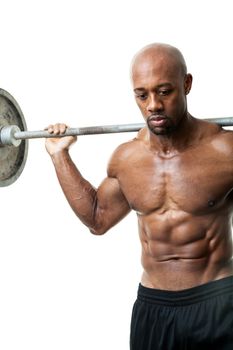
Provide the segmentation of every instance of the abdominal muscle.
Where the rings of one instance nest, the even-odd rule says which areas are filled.
[[[180,290],[189,288],[228,276],[233,274],[232,253],[232,239],[230,218],[225,215],[218,215],[214,214],[198,216],[193,216],[184,212],[174,211],[169,211],[161,214],[155,213],[148,215],[138,215],[139,229],[140,238],[142,246],[142,265],[144,270],[142,276],[141,282],[144,287],[168,290]]]

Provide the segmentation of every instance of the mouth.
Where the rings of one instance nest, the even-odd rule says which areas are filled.
[[[148,118],[147,123],[153,126],[154,127],[161,127],[166,125],[167,121],[168,118],[166,116],[162,115],[153,115]]]

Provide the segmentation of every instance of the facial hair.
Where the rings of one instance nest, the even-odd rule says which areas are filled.
[[[154,114],[147,118],[146,122],[149,130],[154,134],[157,135],[165,135],[169,136],[176,128],[176,127],[173,123],[172,118],[164,114]],[[164,125],[158,126],[152,124],[151,122],[154,121],[160,121],[158,120],[164,121]]]

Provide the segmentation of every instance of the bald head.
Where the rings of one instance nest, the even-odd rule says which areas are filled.
[[[181,73],[182,76],[185,76],[187,73],[187,69],[185,61],[183,56],[181,52],[176,48],[172,46],[167,44],[157,43],[153,43],[143,48],[134,56],[131,67],[131,77],[133,78],[135,72],[139,66],[144,66],[151,65],[156,62],[160,63],[162,66],[166,65],[168,69],[171,69]]]
[[[180,51],[171,45],[157,43],[146,46],[135,55],[132,63],[131,74],[133,88],[137,105],[139,106],[143,116],[147,122],[149,130],[154,134],[159,135],[166,135],[176,128],[181,120],[187,116],[187,100],[186,96],[190,91],[192,84],[192,78],[191,74],[187,74],[187,70],[185,61]],[[156,114],[170,122],[164,127],[159,128],[150,125],[150,118],[154,118]]]

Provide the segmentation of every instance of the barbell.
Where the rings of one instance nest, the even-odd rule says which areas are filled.
[[[69,136],[75,136],[112,133],[133,132],[138,131],[145,126],[145,123],[135,123],[130,124],[108,125],[74,128],[67,129],[65,133],[61,135],[54,135],[45,130],[33,131],[27,131],[26,122],[20,107],[11,94],[0,88],[0,187],[7,186],[16,181],[23,171],[26,162],[28,151],[28,139],[41,138],[53,138]],[[205,119],[211,122],[224,126],[233,126],[233,117],[227,117],[225,118],[211,118]]]

